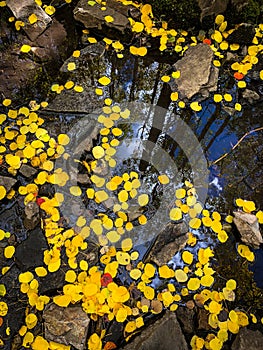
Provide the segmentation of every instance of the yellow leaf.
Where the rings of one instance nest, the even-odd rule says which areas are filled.
[[[192,253],[188,251],[184,251],[182,254],[182,258],[185,263],[190,265],[191,263],[192,265],[193,259],[193,255]]]
[[[221,43],[223,39],[222,35],[220,31],[215,30],[214,34],[213,35],[215,41],[219,43]]]
[[[22,47],[20,49],[21,52],[26,53],[30,52],[31,48],[31,46],[29,45],[24,44],[23,46],[22,44]]]
[[[69,62],[67,66],[68,71],[72,71],[76,69],[76,64],[73,62]]]
[[[93,146],[92,153],[95,159],[100,159],[104,156],[105,152],[103,148],[100,146],[95,146],[94,148]]]
[[[5,190],[4,186],[0,185],[0,200],[2,200],[6,195],[6,188]]]
[[[139,33],[143,31],[144,29],[144,24],[140,22],[135,22],[132,26],[132,31],[135,32]]]
[[[171,210],[169,214],[170,215],[170,219],[175,221],[183,219],[182,218],[182,212],[180,208],[175,208],[171,209]]]
[[[8,246],[6,247],[5,247],[4,251],[4,255],[7,259],[12,258],[15,252],[15,247],[13,246]]]
[[[224,16],[220,14],[218,15],[217,15],[215,19],[215,23],[218,25],[221,25],[224,21]]]
[[[49,5],[51,6],[46,6],[44,9],[47,14],[51,16],[52,15],[55,13],[56,10],[53,6]]]
[[[38,19],[36,15],[34,14],[35,13],[31,14],[28,18],[30,24],[32,24],[36,23]]]
[[[177,269],[176,271],[175,269],[175,276],[176,280],[180,283],[186,282],[188,279],[188,277],[186,273],[181,269]]]
[[[179,92],[172,92],[170,96],[172,102],[173,101],[177,101],[179,96],[178,93]]]
[[[26,316],[25,321],[28,329],[30,329],[34,328],[37,323],[38,320],[36,315],[32,313],[30,313]]]
[[[33,280],[34,276],[31,272],[27,271],[28,272],[22,273],[19,275],[19,282],[22,283],[28,283]]]
[[[104,17],[105,21],[108,23],[115,21],[114,20],[114,18],[112,16],[108,15]]]
[[[139,205],[142,207],[147,205],[149,201],[149,197],[148,194],[141,194],[140,196],[139,194],[138,201]]]
[[[53,302],[57,305],[62,307],[66,307],[70,304],[71,300],[71,296],[69,295],[58,295],[60,296],[56,296],[53,298]]]
[[[106,77],[108,76],[104,76],[100,78],[99,78],[98,82],[102,85],[104,86],[108,85],[111,81],[110,78]]]
[[[82,193],[81,188],[78,186],[71,186],[70,189],[70,193],[74,196],[80,196]]]
[[[159,174],[158,179],[161,184],[165,184],[164,185],[169,183],[169,179],[167,175],[163,174],[165,175],[160,175]]]
[[[161,80],[164,82],[169,82],[170,80],[170,76],[165,75],[161,77]]]
[[[66,273],[65,277],[65,281],[69,282],[70,283],[74,283],[75,281],[77,276],[74,270],[68,270]]]
[[[196,100],[194,103],[193,101],[190,105],[191,109],[194,111],[198,112],[202,110],[202,106],[200,105],[199,104]]]

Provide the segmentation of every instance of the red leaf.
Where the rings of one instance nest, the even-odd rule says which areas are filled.
[[[241,73],[237,72],[234,73],[234,78],[238,80],[242,80],[244,77],[245,76]]]
[[[203,40],[203,43],[206,44],[211,45],[211,40],[206,38],[206,39]]]
[[[106,274],[102,275],[101,280],[101,284],[104,288],[105,287],[110,283],[114,280],[113,279],[112,276],[108,273],[104,273]]]
[[[46,201],[42,198],[37,198],[36,201],[37,205],[39,206]]]

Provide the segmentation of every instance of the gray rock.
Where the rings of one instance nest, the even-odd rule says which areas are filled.
[[[247,328],[242,328],[238,334],[232,345],[231,350],[248,350],[246,349],[253,350],[261,350],[263,345],[263,334],[259,331],[253,331]]]
[[[187,350],[188,347],[181,329],[176,317],[176,313],[166,312],[165,316],[155,322],[144,330],[143,330],[141,334],[134,339],[133,341],[122,348],[124,350]]]
[[[31,40],[33,41],[41,34],[45,31],[48,25],[52,20],[50,16],[39,6],[36,4],[34,0],[24,0],[20,1],[12,0],[6,0],[7,5],[13,13],[16,19],[22,20],[25,24],[23,29]],[[28,21],[28,17],[32,14],[35,14],[38,18],[37,22],[31,25]]]
[[[177,317],[182,326],[182,329],[184,333],[188,333],[189,334],[194,333],[195,325],[194,319],[195,315],[195,311],[193,310],[191,310],[186,307],[179,306],[176,312]]]
[[[209,16],[215,16],[219,14],[222,14],[226,9],[229,2],[229,0],[212,0],[214,1],[208,0],[198,0],[198,4],[201,10],[201,17],[200,15],[201,20],[201,22],[203,18]]]
[[[29,178],[33,176],[37,173],[37,170],[33,168],[33,167],[26,164],[22,164],[22,165],[19,170],[20,173],[27,178]]]
[[[233,221],[237,228],[241,236],[241,240],[246,244],[250,245],[254,247],[259,247],[259,246],[263,241],[262,235],[259,228],[259,225],[257,217],[253,214],[247,213],[241,211],[240,211],[233,212],[234,216]]]
[[[183,99],[185,97],[189,99],[195,95],[195,94],[200,93],[206,97],[209,92],[216,91],[217,87],[218,74],[219,72],[218,68],[214,67],[212,63],[214,55],[209,45],[203,44],[199,44],[189,48],[186,52],[183,58],[176,62],[173,66],[175,70],[179,70],[181,74],[179,79],[175,79],[170,82],[170,85],[173,91],[178,91]]]
[[[151,261],[155,262],[159,266],[163,265],[170,261],[175,254],[180,250],[183,249],[187,242],[188,238],[188,228],[185,222],[182,222],[177,224],[169,223],[161,233],[157,237],[153,245],[152,245],[148,255],[145,259],[145,261]]]
[[[22,242],[16,247],[15,256],[15,261],[19,268],[23,271],[25,271],[33,267],[42,266],[43,264],[43,254],[44,250],[48,249],[48,245],[44,236],[43,232],[39,227],[29,232],[28,238]]]
[[[251,104],[255,101],[259,100],[260,98],[259,94],[258,93],[254,91],[249,89],[245,89],[242,94],[243,98],[249,100],[247,101]]]
[[[86,343],[85,345],[90,320],[87,314],[78,306],[74,307],[70,306],[66,308],[60,307],[52,303],[48,305],[45,309],[43,314],[45,331],[45,338],[49,341],[53,341],[68,345],[74,346],[76,349],[81,350],[86,348]]]
[[[1,185],[5,188],[6,192],[9,192],[13,186],[14,186],[17,181],[17,180],[10,177],[4,176],[0,176],[0,185]]]
[[[97,4],[93,6],[88,5],[87,0],[81,0],[77,5],[74,10],[74,18],[78,21],[82,22],[86,28],[97,28],[101,29],[102,25],[106,25],[107,27],[116,29],[122,32],[129,26],[128,13],[126,17],[123,13],[128,12],[128,8],[126,6],[114,1],[110,5],[107,1],[107,7],[105,11],[102,11],[100,8],[101,6]],[[110,16],[114,18],[114,22],[107,23],[104,18],[106,16]]]
[[[25,210],[25,212],[24,225],[27,230],[32,230],[39,224],[40,220],[39,211],[39,207],[37,203],[35,202],[30,202],[26,205]]]

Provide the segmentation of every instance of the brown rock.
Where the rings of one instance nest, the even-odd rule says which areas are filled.
[[[222,14],[227,8],[227,6],[229,2],[229,0],[212,0],[214,1],[208,0],[198,0],[198,4],[201,10],[201,22],[203,18],[209,16],[215,16],[219,14]]]
[[[260,350],[262,349],[263,341],[263,334],[259,331],[253,331],[249,329],[245,328],[242,328],[238,334],[232,345],[231,350],[248,350],[246,349],[253,350]]]
[[[179,79],[172,80],[170,84],[173,91],[178,91],[183,99],[185,97],[189,99],[195,95],[195,94],[200,93],[205,96],[211,91],[216,91],[217,87],[218,73],[219,72],[217,68],[213,66],[212,62],[213,60],[214,54],[209,45],[203,44],[199,44],[189,48],[182,59],[176,62],[173,66],[175,70],[179,70],[181,74]]]
[[[82,350],[86,348],[86,343],[85,345],[90,320],[87,314],[83,311],[81,307],[68,307],[66,308],[60,307],[52,303],[47,306],[43,313],[45,332],[45,338],[49,341],[53,341],[68,345],[74,346],[77,350]]]
[[[234,216],[233,221],[237,228],[241,236],[241,240],[246,244],[250,245],[254,247],[258,247],[262,242],[263,244],[263,240],[259,227],[259,225],[257,217],[253,214],[247,213],[241,211],[240,211],[233,212]]]
[[[35,175],[37,172],[37,170],[30,166],[26,164],[22,164],[22,165],[19,170],[20,173],[27,178],[31,178],[30,177]]]
[[[1,185],[5,188],[6,192],[9,192],[13,186],[14,186],[17,181],[17,180],[7,176],[0,176],[0,185]]]
[[[141,334],[135,338],[133,341],[122,348],[124,350],[187,350],[188,347],[181,329],[176,317],[176,313],[167,312],[163,317],[155,322],[144,330],[143,330]]]

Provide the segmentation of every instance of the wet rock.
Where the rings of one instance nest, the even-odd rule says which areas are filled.
[[[49,341],[53,341],[68,345],[74,346],[76,349],[81,350],[86,348],[86,343],[85,345],[90,320],[87,314],[79,306],[73,307],[70,306],[66,308],[60,307],[52,303],[48,305],[45,309],[43,314],[45,331],[45,338]]]
[[[243,98],[246,99],[247,99],[250,104],[253,104],[253,102],[259,100],[260,98],[259,94],[258,93],[254,91],[249,89],[245,89],[242,94]]]
[[[141,216],[145,209],[139,205],[133,204],[134,205],[130,205],[126,211],[127,217],[128,215],[128,220],[132,222],[133,221],[137,219]]]
[[[52,20],[50,16],[43,10],[43,8],[37,5],[34,0],[24,0],[20,1],[12,0],[6,0],[7,5],[13,13],[17,20],[22,20],[25,24],[23,29],[31,40],[33,41],[41,34],[45,31],[48,25]],[[31,14],[35,14],[37,17],[37,22],[31,25],[28,20],[28,18]]]
[[[241,240],[246,244],[250,245],[254,247],[259,247],[259,246],[263,241],[262,235],[259,228],[259,225],[257,217],[253,214],[247,213],[245,213],[241,211],[240,211],[233,212],[234,216],[233,221],[237,228],[241,236]]]
[[[209,16],[215,16],[219,14],[222,14],[227,8],[227,6],[229,2],[229,0],[213,0],[215,1],[207,0],[198,0],[198,4],[201,10],[201,16],[200,14],[201,22],[203,18]]]
[[[156,263],[156,264],[160,266],[165,264],[172,259],[172,258],[179,250],[183,249],[187,242],[188,238],[188,228],[185,222],[182,222],[177,224],[169,223],[161,233],[157,237],[148,255],[144,261],[152,261]]]
[[[14,186],[17,181],[17,180],[10,177],[4,176],[0,176],[0,185],[5,187],[6,192],[9,192],[13,186]]]
[[[230,34],[227,38],[227,41],[230,43],[235,43],[247,45],[251,45],[251,43],[255,34],[255,30],[253,25],[245,23],[244,23],[240,25],[239,25],[237,29]]]
[[[24,225],[27,230],[32,230],[37,226],[40,221],[39,211],[39,207],[37,203],[35,202],[30,202],[26,205],[25,210],[25,212]]]
[[[85,0],[81,0],[77,5],[74,10],[74,18],[78,21],[82,22],[86,28],[90,29],[91,28],[96,28],[101,29],[103,24],[108,27],[116,29],[121,32],[122,32],[129,26],[129,22],[128,18],[129,17],[123,14],[126,12],[128,16],[128,9],[127,6],[121,4],[116,1],[107,2],[107,6],[105,11],[101,11],[101,7],[98,3],[91,7]],[[114,18],[113,22],[108,23],[104,20],[105,16],[110,16]]]
[[[262,349],[263,339],[263,335],[259,330],[255,331],[253,331],[247,328],[241,328],[241,329],[237,336],[232,345],[231,350],[248,350],[246,349],[253,350],[258,350]]]
[[[199,308],[197,314],[197,318],[198,330],[207,330],[211,329],[210,325],[208,323],[209,312],[206,310],[202,308]]]
[[[26,164],[22,164],[22,165],[19,170],[20,173],[27,178],[29,178],[33,176],[37,173],[37,170],[31,166],[30,166]]]
[[[176,62],[173,66],[174,70],[179,70],[181,74],[179,79],[174,79],[169,83],[173,91],[178,91],[183,99],[185,97],[189,99],[195,95],[195,94],[200,93],[205,97],[210,93],[208,92],[216,91],[217,87],[218,76],[219,70],[212,63],[214,55],[213,52],[209,46],[205,44],[199,44],[189,48],[182,59]]]
[[[176,312],[177,317],[182,326],[182,329],[184,333],[188,333],[189,334],[194,333],[195,325],[194,323],[195,311],[191,309],[185,307],[179,306]]]
[[[134,339],[133,341],[122,348],[124,350],[156,350],[154,349],[163,350],[187,350],[188,347],[181,329],[176,317],[176,313],[167,312],[163,317],[155,322],[144,330],[143,330],[141,334]]]
[[[33,267],[42,266],[43,264],[43,254],[44,250],[48,249],[48,246],[42,230],[38,227],[28,233],[28,238],[19,244],[16,249],[15,255],[15,259],[16,263],[23,272]]]

